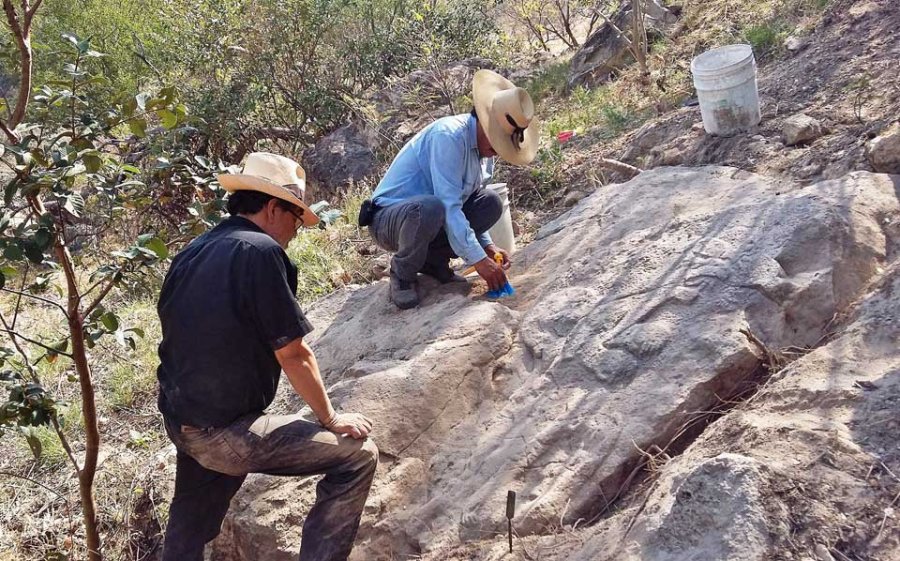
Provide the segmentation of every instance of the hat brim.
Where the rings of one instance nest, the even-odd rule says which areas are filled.
[[[262,177],[244,174],[223,174],[218,176],[219,184],[229,193],[242,190],[249,190],[261,192],[290,203],[302,209],[302,226],[309,227],[317,225],[320,221],[317,215],[300,199],[282,187]]]
[[[473,102],[478,119],[492,147],[499,157],[512,165],[526,165],[531,163],[536,156],[539,147],[540,135],[540,124],[538,118],[534,117],[524,133],[524,138],[518,149],[514,146],[512,139],[493,117],[494,113],[492,105],[494,94],[499,91],[516,88],[513,83],[500,75],[489,71],[480,71],[475,74],[473,82]]]
[[[490,119],[484,129],[494,151],[505,161],[513,165],[528,165],[535,159],[539,145],[540,124],[535,116],[525,131],[523,140],[517,149],[509,135]]]

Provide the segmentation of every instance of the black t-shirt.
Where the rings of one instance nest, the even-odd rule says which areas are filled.
[[[297,270],[279,244],[248,219],[234,215],[189,244],[174,260],[164,282],[157,308],[164,336],[159,347],[160,365],[157,372],[160,385],[159,409],[173,423],[200,427],[223,427],[244,414],[265,410],[274,398],[282,370],[273,352],[313,330],[296,301]]]

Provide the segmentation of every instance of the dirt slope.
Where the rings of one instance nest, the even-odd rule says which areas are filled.
[[[719,138],[704,134],[698,107],[681,108],[650,121],[641,128],[610,145],[596,144],[596,152],[621,158],[627,162],[646,169],[661,165],[694,165],[716,163],[774,176],[782,175],[806,182],[838,177],[852,170],[873,170],[866,156],[865,143],[900,117],[900,6],[896,0],[843,0],[832,3],[816,23],[796,34],[800,45],[795,51],[779,50],[777,55],[760,61],[759,84],[763,118],[757,130],[730,138]],[[790,147],[781,142],[785,118],[801,113],[820,120],[827,133],[808,144]],[[578,169],[583,173],[591,166],[591,155],[582,159]]]

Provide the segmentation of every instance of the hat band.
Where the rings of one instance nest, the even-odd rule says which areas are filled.
[[[520,150],[520,145],[524,140],[524,132],[527,127],[520,127],[517,122],[513,119],[511,115],[507,113],[505,116],[507,121],[513,128],[513,132],[511,133],[511,137],[513,145],[516,150]]]
[[[304,191],[300,188],[299,184],[285,184],[280,186],[296,197],[301,200],[303,200],[305,194]]]

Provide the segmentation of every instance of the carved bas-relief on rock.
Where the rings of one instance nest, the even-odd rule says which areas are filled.
[[[495,303],[461,289],[423,281],[424,297],[421,307],[400,313],[388,302],[386,282],[336,294],[317,304],[309,314],[317,330],[311,340],[334,400],[343,409],[363,412],[373,419],[382,460],[352,558],[369,561],[414,555],[424,559],[448,559],[447,550],[487,540],[506,532],[505,502],[508,489],[519,493],[515,525],[519,536],[553,534],[563,524],[593,520],[616,498],[644,449],[669,442],[692,412],[704,410],[736,393],[762,362],[761,352],[741,331],[747,329],[772,349],[820,342],[836,314],[860,297],[897,245],[884,221],[900,217],[896,183],[888,176],[862,172],[804,187],[721,167],[653,169],[624,184],[599,189],[542,229],[535,241],[516,254],[510,278],[518,294]],[[707,539],[732,559],[763,559],[769,545],[755,505],[766,496],[753,489],[769,472],[759,459],[714,454],[668,484],[676,500],[642,524],[640,546],[664,559],[679,559],[668,537],[687,515],[722,493],[745,500],[745,506],[722,506],[733,526],[710,522],[709,535],[683,535],[684,548],[698,548]],[[236,551],[234,559],[254,559],[253,551],[270,547],[250,538],[261,524],[283,528],[301,519],[314,491],[313,481],[292,483],[261,476],[251,478],[236,498],[225,534],[217,542],[216,551]],[[287,556],[297,555],[297,533],[272,545]],[[285,387],[276,408],[294,410],[301,405]],[[736,553],[740,535],[746,535],[746,553]]]

